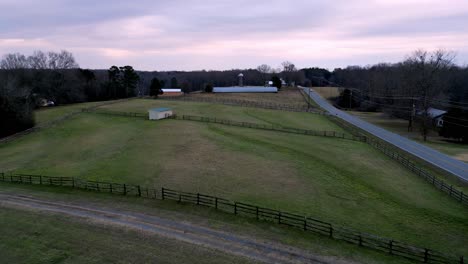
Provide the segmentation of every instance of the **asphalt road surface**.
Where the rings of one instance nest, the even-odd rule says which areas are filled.
[[[336,108],[329,103],[317,93],[311,89],[303,88],[306,93],[321,107],[327,111],[332,115],[336,116],[349,123],[356,126],[389,143],[435,166],[447,172],[452,174],[466,182],[468,182],[468,163],[465,163],[433,149],[391,132],[371,124]]]

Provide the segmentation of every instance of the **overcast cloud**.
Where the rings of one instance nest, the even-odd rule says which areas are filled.
[[[260,64],[266,63],[276,67],[284,60],[291,60],[299,67],[319,66],[329,68],[398,61],[414,50],[421,48],[430,50],[441,48],[457,52],[457,63],[468,64],[468,1],[464,0],[336,0],[332,1],[318,0],[289,1],[277,0],[240,0],[236,1],[208,0],[201,1],[189,0],[128,1],[54,0],[0,0],[0,54],[15,52],[29,54],[36,50],[67,50],[72,52],[82,68],[107,68],[112,65],[131,65],[140,70],[179,70],[253,68]]]

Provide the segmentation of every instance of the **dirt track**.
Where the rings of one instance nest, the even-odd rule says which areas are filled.
[[[254,260],[269,263],[326,263],[330,262],[337,263],[337,261],[326,257],[319,257],[303,251],[279,243],[273,242],[257,241],[256,239],[237,235],[196,225],[190,223],[165,219],[158,217],[137,213],[118,210],[98,208],[83,203],[69,204],[41,199],[27,196],[0,193],[0,206],[21,209],[38,211],[44,213],[50,213],[61,214],[84,220],[90,221],[96,224],[112,225],[118,227],[124,227],[181,241],[217,250],[234,255],[246,257]]]

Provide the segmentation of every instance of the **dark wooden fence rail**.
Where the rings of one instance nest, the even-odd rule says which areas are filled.
[[[335,117],[331,116],[329,118],[338,125],[355,136],[358,136],[366,138],[363,142],[365,142],[401,164],[437,188],[464,205],[468,205],[468,195],[442,180],[430,173],[415,162],[413,157],[401,150],[386,142],[366,133],[362,130]]]
[[[412,246],[404,243],[370,234],[359,232],[306,216],[276,210],[245,203],[231,201],[227,199],[217,197],[198,193],[193,193],[183,192],[165,188],[158,189],[142,187],[137,185],[84,180],[72,177],[57,177],[27,174],[0,173],[0,181],[6,182],[50,186],[60,186],[81,189],[90,191],[149,198],[153,199],[170,200],[215,208],[215,209],[241,216],[250,217],[259,220],[268,221],[298,229],[323,235],[337,240],[341,240],[367,248],[425,263],[465,263],[463,257],[456,257],[429,249]]]
[[[310,130],[287,127],[275,125],[265,124],[261,124],[229,120],[216,118],[196,116],[186,115],[174,115],[168,118],[170,119],[185,120],[221,124],[225,125],[241,127],[257,129],[289,133],[314,136],[330,137],[365,142],[366,138],[362,136],[356,136],[341,132],[333,131]]]

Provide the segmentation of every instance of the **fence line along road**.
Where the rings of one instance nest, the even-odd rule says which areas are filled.
[[[318,105],[327,111],[332,115],[337,117],[355,126],[392,145],[440,169],[457,177],[468,184],[468,164],[458,160],[424,145],[411,140],[371,124],[338,109],[334,107],[314,91],[308,88],[301,87]]]
[[[363,142],[365,142],[371,146],[382,152],[382,153],[395,160],[419,176],[425,179],[425,180],[457,201],[465,205],[468,205],[468,195],[457,189],[452,185],[447,183],[431,174],[426,170],[416,163],[412,161],[409,156],[401,153],[405,152],[389,144],[384,141],[378,140],[372,137],[367,137],[360,131],[355,127],[335,117],[331,116],[330,117],[333,121],[344,129],[351,132],[354,136],[363,136],[367,139]]]
[[[333,239],[355,244],[359,246],[401,257],[415,261],[426,263],[454,263],[465,264],[464,257],[457,257],[453,256],[433,250],[414,246],[391,239],[357,231],[303,215],[295,214],[244,203],[231,201],[223,198],[197,193],[182,192],[162,187],[160,191],[153,188],[147,188],[136,185],[84,180],[72,177],[58,177],[24,174],[12,174],[0,173],[0,181],[14,183],[68,187],[92,191],[149,198],[153,199],[170,200],[202,206],[211,207],[224,212],[236,215],[253,218],[257,220],[269,221],[279,224],[329,237]]]

